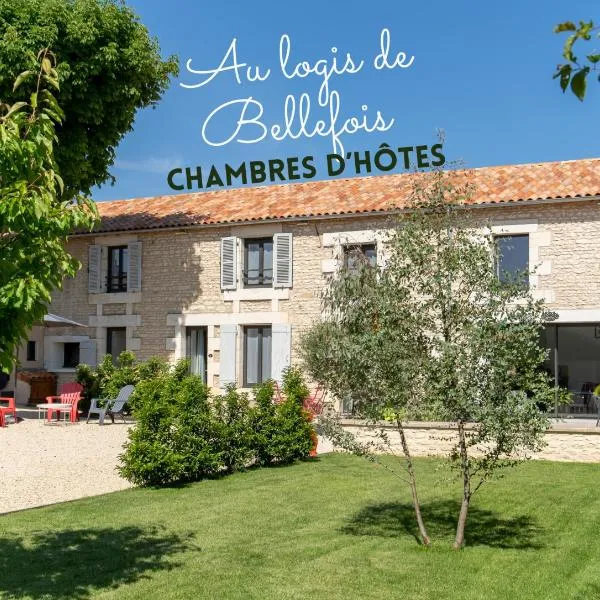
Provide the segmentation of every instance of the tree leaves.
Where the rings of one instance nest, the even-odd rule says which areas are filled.
[[[584,100],[587,89],[587,78],[590,72],[595,69],[600,61],[600,54],[595,53],[587,55],[586,58],[588,65],[581,65],[573,51],[573,47],[578,40],[588,41],[592,38],[593,32],[598,30],[598,27],[594,27],[594,23],[591,21],[580,21],[577,27],[573,22],[569,21],[558,24],[554,29],[554,33],[574,32],[566,38],[563,48],[563,57],[569,62],[557,65],[553,79],[559,78],[559,82],[563,93],[568,89],[569,85],[572,92],[580,101]],[[600,81],[600,75],[597,80]]]
[[[585,96],[587,83],[586,78],[590,68],[586,67],[586,68],[579,70],[571,79],[571,90],[580,101],[584,101],[583,100]]]
[[[60,103],[68,117],[56,130],[61,142],[55,149],[55,156],[65,183],[65,195],[73,196],[80,192],[88,193],[91,188],[111,179],[110,170],[115,154],[115,149],[125,134],[131,130],[138,110],[155,104],[168,87],[171,76],[179,71],[176,57],[162,58],[158,44],[133,11],[122,2],[95,0],[76,1],[67,0],[0,0],[0,100],[11,103],[27,96],[12,89],[15,75],[30,68],[29,50],[50,47],[58,59],[49,54],[40,65],[45,87],[58,92],[58,74],[60,74]],[[20,82],[29,95],[34,84],[31,79]]]
[[[56,100],[44,86],[47,78],[53,78],[52,54],[45,49],[38,56],[39,75],[49,70],[50,75],[37,78],[33,69],[21,73],[19,85],[31,77],[37,82],[29,103],[19,100],[10,106],[2,105],[0,115],[0,369],[10,369],[14,361],[15,349],[34,323],[42,318],[50,301],[52,291],[61,286],[64,277],[76,275],[80,264],[66,251],[65,244],[68,236],[75,228],[92,226],[98,213],[92,202],[82,197],[76,197],[72,203],[60,199],[64,183],[57,172],[54,157],[55,127],[62,117],[62,112]]]

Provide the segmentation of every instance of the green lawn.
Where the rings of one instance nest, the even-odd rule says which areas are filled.
[[[428,551],[416,543],[408,493],[403,483],[362,459],[337,454],[291,467],[257,470],[179,489],[127,491],[0,517],[0,598],[71,599],[99,598],[108,599],[299,599],[340,600],[355,599],[478,599],[600,599],[600,465],[530,462],[484,488],[475,501],[467,528],[469,545],[462,553],[450,550],[456,513],[457,488],[444,483],[437,460],[417,460],[425,517],[436,545]]]

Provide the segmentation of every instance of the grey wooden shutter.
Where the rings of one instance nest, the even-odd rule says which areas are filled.
[[[88,248],[88,293],[100,293],[102,288],[101,273],[101,258],[102,254],[100,245],[90,245]]]
[[[128,245],[128,257],[127,290],[129,292],[141,292],[142,267],[142,242],[130,242]]]
[[[80,355],[79,360],[80,364],[86,364],[90,366],[96,366],[97,362],[96,341],[94,340],[88,340],[80,342]]]
[[[272,331],[271,367],[271,377],[280,383],[282,382],[283,372],[291,363],[291,325],[287,324],[272,324]]]
[[[220,373],[219,380],[221,388],[225,388],[228,384],[237,384],[236,371],[237,341],[237,333],[238,329],[236,325],[221,325],[220,330]]]
[[[274,235],[273,241],[274,251],[273,262],[274,260],[274,273],[273,286],[281,288],[292,287],[292,233],[280,233]]]
[[[221,290],[235,290],[237,287],[237,246],[235,237],[225,237],[221,239]]]

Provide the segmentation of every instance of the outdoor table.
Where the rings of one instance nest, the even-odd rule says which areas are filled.
[[[42,417],[43,413],[49,409],[72,409],[73,405],[64,403],[44,403],[40,404],[37,404],[38,412],[38,420]],[[69,413],[64,413],[67,414]]]

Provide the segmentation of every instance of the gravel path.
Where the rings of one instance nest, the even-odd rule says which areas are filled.
[[[121,423],[99,426],[97,422],[68,424],[46,425],[35,418],[27,418],[16,424],[10,424],[5,428],[0,428],[0,513],[7,512],[111,492],[131,487],[129,483],[120,477],[115,469],[122,446],[127,438],[128,426]]]
[[[38,421],[36,409],[19,410],[19,415],[26,418],[19,422],[0,429],[0,514],[18,510],[107,493],[128,488],[131,484],[119,476],[115,468],[124,443],[130,426],[120,423],[99,426],[96,422],[85,423],[44,425],[44,421]],[[332,451],[331,442],[320,437],[318,448],[318,454]]]

